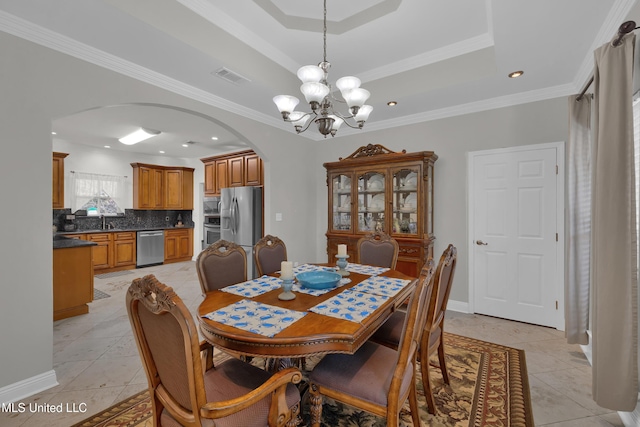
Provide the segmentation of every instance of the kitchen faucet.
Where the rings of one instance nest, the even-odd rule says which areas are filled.
[[[102,230],[106,229],[106,219],[104,215],[101,215],[101,228]]]

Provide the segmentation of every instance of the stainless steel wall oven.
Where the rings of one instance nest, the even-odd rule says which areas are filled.
[[[221,228],[220,216],[214,215],[205,215],[204,228],[203,244],[205,248],[221,239],[221,234],[220,226]]]

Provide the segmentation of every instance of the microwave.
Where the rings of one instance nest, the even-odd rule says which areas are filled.
[[[220,197],[203,197],[203,214],[206,216],[213,216],[220,215],[220,211],[221,201]]]

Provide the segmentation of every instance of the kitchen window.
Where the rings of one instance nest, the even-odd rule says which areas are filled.
[[[81,210],[87,210],[87,214],[92,215],[116,215],[123,212],[120,207],[123,203],[126,196],[126,176],[121,176],[105,175],[71,171],[70,175],[71,197],[71,205],[72,211]]]

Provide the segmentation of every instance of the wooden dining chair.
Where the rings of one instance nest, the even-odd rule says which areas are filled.
[[[365,236],[359,239],[357,243],[357,263],[362,264],[395,269],[397,261],[399,249],[398,242],[387,234],[380,231],[376,231]]]
[[[230,358],[214,366],[212,354],[214,349],[206,342],[199,342],[198,330],[191,314],[179,296],[169,287],[161,283],[151,274],[132,281],[126,296],[127,309],[136,342],[147,377],[152,406],[154,426],[283,426],[290,427],[299,425],[300,395],[296,385],[301,379],[301,372],[294,368],[282,370],[272,375],[261,369],[235,358]]]
[[[281,266],[281,262],[287,260],[287,252],[285,243],[278,237],[270,235],[266,235],[255,244],[254,249],[254,259],[258,274],[260,276],[273,273],[280,270]]]
[[[435,401],[432,391],[429,368],[429,361],[431,357],[437,350],[439,365],[443,379],[446,384],[450,383],[446,364],[443,335],[445,314],[454,275],[457,258],[457,249],[450,243],[441,256],[434,277],[434,285],[430,300],[425,308],[427,313],[427,321],[420,342],[419,357],[424,390],[429,412],[435,415]],[[405,321],[405,313],[396,310],[390,317],[373,335],[369,340],[393,348],[397,348],[401,339],[403,325]]]
[[[420,423],[416,393],[416,353],[419,345],[420,333],[424,327],[426,317],[420,308],[429,300],[433,284],[434,265],[431,259],[422,271],[415,289],[410,298],[401,341],[397,351],[367,340],[353,355],[343,354],[328,354],[314,368],[309,376],[311,427],[319,427],[322,417],[322,397],[326,396],[385,418],[389,427],[397,427],[399,423],[399,413],[407,399],[409,400],[413,424],[419,427]]]
[[[230,285],[243,282],[247,280],[247,259],[245,250],[240,246],[234,243],[223,240],[219,240],[203,250],[198,256],[196,260],[196,268],[203,295],[211,291]]]

